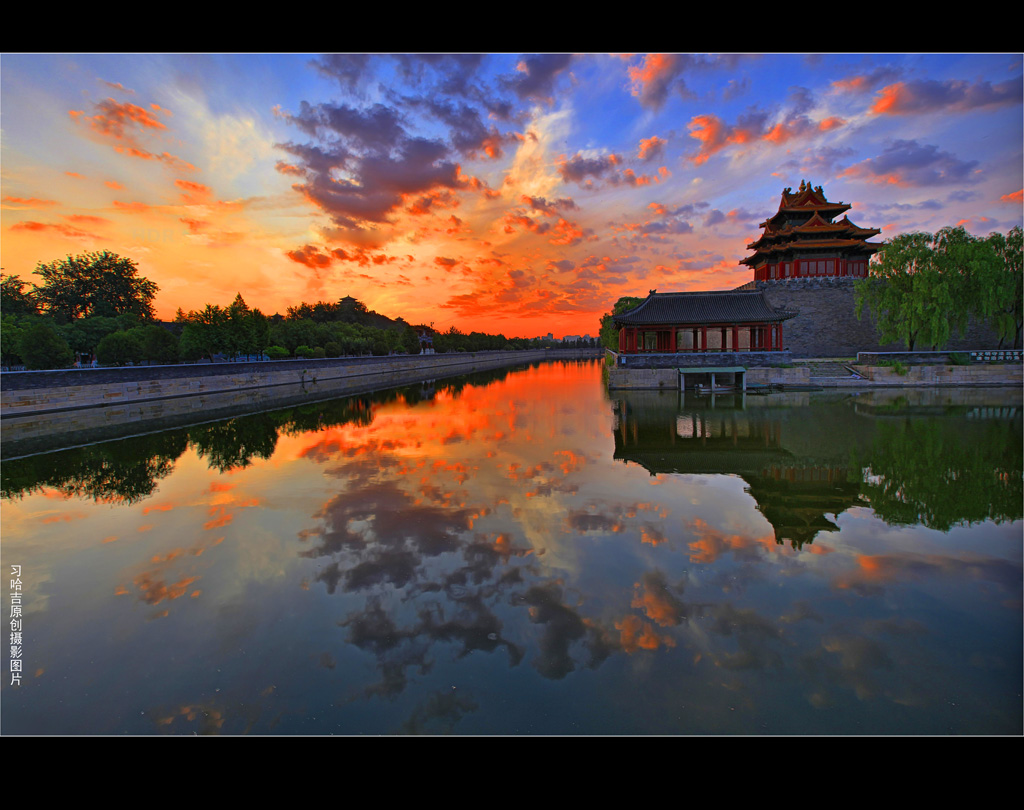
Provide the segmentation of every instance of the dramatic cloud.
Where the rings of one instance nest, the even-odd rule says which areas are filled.
[[[1013,55],[797,54],[364,54],[221,56],[76,55],[81,72],[50,88],[57,106],[33,104],[33,92],[56,75],[54,56],[5,56],[5,110],[4,266],[31,266],[50,250],[45,241],[89,240],[97,233],[111,250],[133,250],[160,288],[159,316],[199,308],[251,278],[253,305],[283,312],[309,294],[333,300],[350,294],[390,317],[514,335],[595,333],[598,321],[619,296],[652,289],[715,289],[743,283],[738,263],[759,222],[774,211],[779,190],[809,177],[862,212],[856,221],[894,233],[969,221],[975,228],[1012,228],[1020,209],[1020,68]],[[44,133],[51,166],[25,163],[43,144],[34,133]],[[924,138],[918,116],[927,113],[934,123]],[[967,111],[985,113],[985,131]]]
[[[1024,76],[993,85],[988,80],[971,84],[965,81],[916,80],[889,84],[878,93],[879,97],[870,110],[875,114],[903,115],[934,112],[964,112],[980,108],[1001,106],[1011,104],[1020,104],[1024,98]]]
[[[693,116],[688,126],[691,136],[700,142],[698,153],[688,159],[696,165],[700,165],[706,162],[711,156],[730,144],[740,144],[748,142],[751,138],[750,133],[736,127],[730,127],[713,114]]]
[[[632,95],[638,98],[643,107],[659,111],[673,91],[683,99],[695,99],[697,94],[688,87],[684,78],[685,73],[701,72],[716,68],[735,66],[742,57],[738,55],[708,56],[689,54],[646,54],[639,65],[632,65],[627,69]],[[725,93],[730,97],[745,91],[747,85],[743,82],[728,82]]]
[[[978,161],[963,161],[933,145],[922,145],[910,140],[898,140],[888,144],[878,157],[867,159],[846,169],[840,176],[861,179],[874,183],[883,183],[901,186],[932,186],[976,181]]]
[[[683,54],[649,54],[644,56],[640,65],[629,67],[628,74],[631,84],[631,91],[644,107],[659,109],[663,106],[670,92],[674,90],[683,98],[692,98],[694,94],[688,89],[683,78],[684,71],[696,63],[696,57]]]

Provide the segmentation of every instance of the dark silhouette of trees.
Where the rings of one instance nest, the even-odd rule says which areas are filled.
[[[0,279],[0,311],[5,315],[36,315],[40,313],[33,291],[24,289],[28,283],[22,280],[16,275],[2,275]]]

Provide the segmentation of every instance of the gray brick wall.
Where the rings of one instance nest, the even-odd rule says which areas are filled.
[[[756,289],[763,289],[772,307],[798,312],[798,316],[784,323],[784,344],[794,357],[851,357],[862,351],[906,351],[903,342],[880,344],[873,317],[866,310],[861,321],[856,316],[854,288],[855,278],[826,278],[756,281]],[[972,323],[964,338],[953,337],[944,348],[949,351],[994,348],[999,344],[993,331],[983,324]]]

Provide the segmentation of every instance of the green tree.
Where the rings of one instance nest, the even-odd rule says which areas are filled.
[[[134,261],[107,251],[87,253],[48,263],[40,263],[34,272],[42,277],[43,285],[35,287],[34,296],[48,313],[67,321],[90,316],[113,316],[130,313],[147,322],[154,319],[153,301],[158,290],[156,283],[138,276],[138,267]]]
[[[74,362],[74,352],[52,324],[46,321],[40,321],[30,325],[21,333],[18,348],[18,352],[29,370],[66,368]]]
[[[1022,259],[1022,228],[1018,225],[1007,234],[992,233],[987,239],[998,259],[990,277],[986,279],[980,315],[989,321],[1000,340],[1000,348],[1005,342],[1012,341],[1013,348],[1020,348],[1024,323],[1024,269]]]
[[[613,350],[618,350],[618,329],[612,317],[630,310],[642,303],[643,298],[628,296],[623,296],[615,303],[611,312],[606,314],[601,318],[599,338],[600,345]]]
[[[944,276],[941,270],[943,262],[937,257],[931,233],[919,232],[903,233],[884,245],[868,269],[868,276],[854,284],[857,317],[861,318],[865,307],[870,311],[879,332],[879,340],[884,343],[900,340],[911,350],[919,343],[934,346],[943,344],[949,337],[951,327],[966,322],[960,312],[970,310],[967,302],[955,297],[962,280],[951,275]]]
[[[120,331],[109,334],[100,341],[96,347],[96,355],[99,362],[104,364],[122,366],[128,363],[138,363],[143,357],[143,349],[142,340],[134,329],[130,332]]]
[[[205,356],[212,360],[214,354],[228,350],[228,312],[216,305],[207,304],[202,311],[191,311],[186,315],[178,314],[176,321],[185,323],[179,342],[179,350],[182,360],[193,361]]]
[[[419,337],[416,331],[410,326],[406,326],[402,334],[402,346],[407,354],[413,355],[420,353],[420,346]]]
[[[161,364],[177,363],[179,356],[178,339],[171,331],[155,323],[138,327],[130,332],[138,337],[142,352],[142,359]]]
[[[1006,237],[996,233],[985,239],[973,236],[962,227],[945,227],[933,235],[920,232],[899,235],[884,245],[869,268],[869,277],[855,283],[856,312],[859,319],[866,307],[873,315],[881,343],[900,340],[912,351],[917,344],[940,349],[954,333],[964,335],[972,317],[991,323],[1002,339],[1018,337],[1021,306],[1019,228]]]
[[[20,354],[20,345],[21,337],[26,325],[17,317],[3,313],[0,317],[0,360],[4,366],[16,365],[24,362]]]
[[[123,330],[117,319],[112,317],[94,316],[96,317],[82,318],[59,327],[59,331],[75,352],[84,355],[90,355],[94,353],[99,342],[109,334]]]

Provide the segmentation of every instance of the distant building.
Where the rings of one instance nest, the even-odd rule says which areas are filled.
[[[434,354],[433,336],[434,334],[432,327],[425,325],[414,325],[410,327],[418,334],[421,355],[422,354]]]

